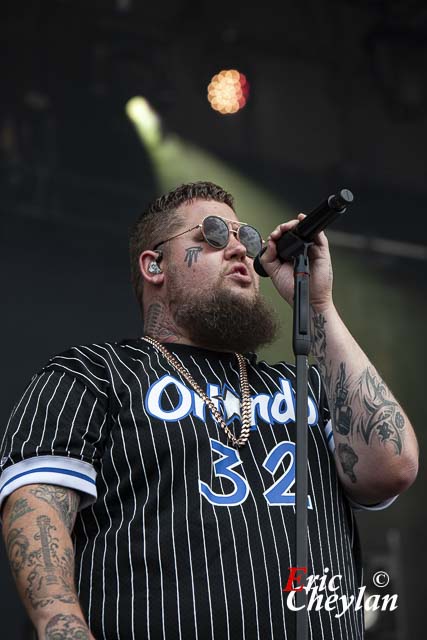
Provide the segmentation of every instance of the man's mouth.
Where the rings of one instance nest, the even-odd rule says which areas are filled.
[[[236,280],[242,283],[246,283],[248,284],[252,283],[252,279],[249,273],[247,268],[242,264],[240,265],[235,265],[226,273],[226,277],[231,277]]]

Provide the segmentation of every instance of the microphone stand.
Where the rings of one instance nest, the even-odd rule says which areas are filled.
[[[311,350],[311,326],[309,292],[309,280],[310,276],[308,250],[315,236],[346,211],[347,206],[353,202],[354,196],[349,189],[341,189],[338,194],[330,196],[303,219],[293,231],[289,231],[282,236],[277,243],[278,258],[283,262],[289,259],[294,259],[293,347],[296,363],[296,516],[295,520],[296,532],[296,567],[308,570],[307,537],[307,503],[308,499],[307,482],[308,448],[308,356]],[[304,588],[296,591],[296,640],[308,640],[308,631],[307,593]],[[267,249],[266,245],[254,260],[254,270],[262,277],[269,277],[259,259]],[[299,578],[300,586],[304,587],[306,581],[303,573]]]
[[[296,540],[296,567],[308,569],[307,538],[307,503],[308,499],[307,478],[308,438],[308,358],[311,348],[311,324],[309,300],[309,280],[310,276],[308,250],[312,243],[302,243],[300,251],[294,258],[294,283],[293,328],[293,347],[296,363],[296,528],[295,532]],[[308,640],[308,631],[307,592],[304,588],[296,592],[296,640]],[[300,586],[305,586],[305,578],[302,572]]]

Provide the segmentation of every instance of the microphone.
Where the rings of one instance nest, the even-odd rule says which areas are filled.
[[[347,207],[354,201],[354,197],[352,193],[349,189],[341,189],[338,194],[334,194],[330,196],[312,211],[291,231],[287,231],[276,243],[278,259],[282,262],[290,260],[302,253],[305,244],[312,242],[315,236],[346,211]],[[264,247],[254,260],[254,269],[261,277],[268,277],[260,261],[261,257],[268,247]]]

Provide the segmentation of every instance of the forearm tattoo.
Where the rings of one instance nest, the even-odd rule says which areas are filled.
[[[334,428],[341,435],[353,439],[358,436],[368,445],[372,446],[376,442],[386,445],[391,444],[397,456],[402,453],[405,424],[405,419],[398,404],[391,395],[387,387],[373,367],[367,366],[357,378],[348,373],[345,361],[340,362],[338,367],[332,365],[332,361],[327,359],[326,354],[327,343],[325,326],[326,322],[324,316],[313,312],[313,347],[312,351],[317,360],[320,373],[326,389]],[[348,449],[338,452],[344,470],[354,482],[355,478],[353,469],[358,459],[353,462]],[[349,472],[351,466],[351,476]]]
[[[313,321],[312,340],[312,354],[316,357],[324,385],[327,391],[331,388],[331,374],[326,361],[326,333],[325,328],[326,320],[322,314],[318,314],[313,311],[312,314]]]
[[[34,609],[46,607],[58,601],[69,604],[77,602],[74,586],[74,554],[71,546],[60,549],[59,539],[55,536],[56,528],[47,515],[41,515],[36,518],[37,531],[34,535],[32,545],[23,528],[14,528],[9,531],[6,540],[6,547],[12,571],[17,582],[23,578],[27,585],[25,592],[26,597]]]
[[[193,262],[197,263],[199,253],[203,251],[203,248],[199,246],[195,246],[185,249],[185,255],[184,262],[187,262],[187,266],[190,267],[192,266]]]
[[[88,640],[90,636],[86,623],[80,618],[74,615],[70,615],[58,614],[51,618],[46,626],[45,635],[45,640]]]
[[[354,473],[354,467],[358,461],[358,456],[350,446],[346,444],[339,443],[338,448],[338,456],[340,460],[344,473],[349,476],[349,477],[354,484],[357,480],[357,479]]]

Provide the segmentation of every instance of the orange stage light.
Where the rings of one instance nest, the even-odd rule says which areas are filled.
[[[224,115],[235,113],[245,106],[249,95],[249,85],[245,75],[234,69],[224,70],[213,76],[208,87],[208,99],[213,109]]]

